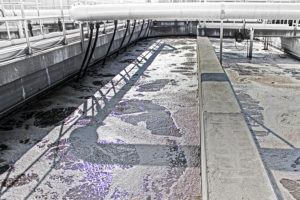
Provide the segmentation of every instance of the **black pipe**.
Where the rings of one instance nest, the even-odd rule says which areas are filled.
[[[143,38],[145,38],[147,33],[150,26],[150,20],[148,20],[148,23],[144,34]]]
[[[2,17],[5,17],[4,10],[0,9],[0,11],[2,15]]]
[[[58,28],[61,33],[63,31],[63,27],[62,23],[60,19],[58,19]]]
[[[138,40],[139,40],[144,27],[145,21],[144,19],[142,25],[141,30],[135,43],[136,44]]]
[[[89,53],[91,44],[92,42],[93,34],[94,24],[92,23],[88,24],[90,25],[90,33],[88,45],[87,47],[83,61],[81,65],[81,67],[78,74],[77,80],[78,82],[81,76],[81,73],[85,65],[85,63]]]
[[[100,23],[97,22],[96,25],[96,33],[94,43],[89,57],[86,65],[84,69],[84,71],[82,77],[84,77],[86,73],[88,67],[93,56],[95,49],[96,48],[99,34]]]
[[[134,23],[132,32],[128,41],[126,49],[127,49],[128,45],[130,45],[132,37],[134,33],[136,25],[136,20],[134,20]]]
[[[121,50],[126,38],[128,30],[129,30],[130,22],[130,20],[127,20],[127,24],[125,33],[122,40],[121,44],[117,53],[117,57],[118,56]]]
[[[146,37],[148,38],[150,32],[150,28],[151,26],[152,20],[150,20],[149,25],[149,26]]]
[[[32,37],[34,36],[33,32],[33,28],[31,22],[29,21],[27,25],[28,26],[28,30],[30,34],[31,38]]]
[[[103,60],[103,65],[105,65],[106,59],[110,52],[112,45],[114,41],[117,29],[118,22],[116,19],[114,22],[115,26],[113,34],[109,47],[105,56]]]

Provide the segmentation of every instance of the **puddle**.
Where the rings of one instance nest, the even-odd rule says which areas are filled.
[[[189,50],[196,51],[195,47],[193,46],[184,46],[178,49],[186,50]]]
[[[287,127],[300,127],[300,110],[296,110],[298,109],[294,110],[289,110],[288,112],[281,114],[278,120],[281,125]]]
[[[283,186],[284,188],[288,190],[291,195],[297,200],[299,200],[300,198],[300,182],[298,181],[296,181],[288,179],[281,179],[280,182]]]
[[[3,151],[8,149],[8,146],[4,144],[1,144],[0,147],[0,151]]]
[[[94,87],[86,86],[83,85],[78,83],[71,83],[70,86],[75,90],[81,92],[92,92],[96,89]]]
[[[36,181],[36,183],[40,180],[38,174],[32,173],[30,174],[22,174],[21,176],[17,176],[13,178],[9,178],[4,182],[1,184],[4,185],[6,187],[19,186],[23,186],[28,184],[32,182],[32,181]]]
[[[183,55],[185,56],[183,57],[189,57],[187,58],[194,57],[195,57],[195,54],[193,53],[187,53]]]
[[[1,166],[0,169],[0,175],[6,172],[10,167],[9,165],[3,165],[5,166]]]
[[[151,131],[152,135],[159,135],[170,136],[181,137],[180,129],[177,128],[170,112],[166,108],[159,105],[155,104],[151,101],[143,100],[128,100],[130,101],[125,101],[118,104],[113,112],[114,115],[120,115],[122,120],[127,123],[131,124],[138,127],[138,123],[142,122],[146,122],[146,128]]]
[[[189,71],[190,70],[194,70],[194,68],[192,67],[176,67],[176,69]]]
[[[131,63],[135,61],[135,59],[126,59],[124,60],[118,62],[120,63]]]
[[[34,102],[28,106],[25,107],[24,110],[25,111],[40,110],[45,109],[51,106],[52,104],[52,102],[50,101],[45,100],[43,101],[38,101]],[[31,112],[27,112],[28,115]],[[25,113],[24,116],[25,118]]]
[[[195,66],[196,64],[196,62],[185,62],[180,65],[187,66]]]
[[[159,79],[155,81],[147,84],[140,85],[138,89],[136,90],[139,92],[155,92],[159,91],[165,87],[171,80],[167,79]]]
[[[97,86],[101,86],[101,87],[107,84],[109,81],[105,80],[106,81],[102,80],[100,81],[95,81],[94,80],[93,85]]]
[[[70,107],[68,108],[55,108],[47,111],[43,111],[39,112],[35,115],[35,118],[34,125],[41,128],[45,128],[51,126],[56,125],[60,122],[62,121],[74,112],[77,108],[75,107]]]

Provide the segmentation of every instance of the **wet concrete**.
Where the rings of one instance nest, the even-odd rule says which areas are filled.
[[[198,88],[197,77],[196,52],[196,40],[187,38],[176,39],[151,39],[140,42],[118,57],[108,60],[105,66],[96,66],[88,70],[86,77],[78,83],[73,80],[35,102],[26,106],[21,110],[5,119],[0,124],[0,131],[1,139],[0,151],[1,157],[0,161],[1,199],[161,199],[200,199],[201,190],[200,185],[200,142],[197,92]],[[171,73],[177,67],[183,71],[179,73]]]
[[[254,42],[253,56],[252,60],[247,59],[247,46],[246,42],[238,44],[231,40],[225,40],[224,47],[223,62],[223,66],[229,77],[236,95],[242,108],[244,116],[246,120],[266,169],[274,191],[278,199],[300,199],[300,185],[299,181],[300,169],[299,163],[300,149],[300,114],[299,110],[300,96],[300,83],[299,78],[300,66],[300,62],[279,50],[269,47],[269,50],[263,50],[263,43]],[[211,39],[217,53],[219,55],[219,41],[216,39]]]

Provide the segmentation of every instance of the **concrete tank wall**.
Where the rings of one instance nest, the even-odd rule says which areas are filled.
[[[194,21],[153,21],[152,24],[149,35],[150,37],[154,37],[173,36],[196,36],[197,34],[197,28],[198,22]]]
[[[54,86],[72,77],[74,77],[79,70],[84,56],[84,52],[82,52],[81,42],[77,41],[64,46],[55,47],[45,51],[28,56],[1,63],[0,64],[0,117],[7,113],[19,105],[29,100],[36,95],[48,90]],[[197,22],[173,21],[158,22],[154,21],[151,26],[149,33],[149,37],[180,36],[197,36]],[[105,35],[100,35],[99,38],[92,62],[95,62],[103,59],[108,49],[113,34],[112,32]],[[125,29],[121,29],[117,31],[110,53],[116,52],[119,48],[125,32]],[[131,41],[136,41],[141,29],[140,23],[136,28]],[[130,36],[128,33],[123,47],[127,45]],[[148,24],[145,24],[141,36],[144,36]],[[85,50],[87,46],[87,38],[84,45]]]
[[[300,39],[298,38],[292,38],[285,37],[281,38],[281,45],[285,52],[290,54],[298,58],[300,58]]]
[[[76,75],[80,68],[84,56],[84,52],[82,52],[81,43],[80,41],[67,45],[54,48],[32,55],[6,62],[0,63],[0,117],[18,104],[23,103],[37,94],[47,90],[52,87],[65,80]],[[113,34],[112,32],[105,35],[100,35],[98,40],[96,49],[93,57],[92,62],[103,59],[108,49]],[[117,31],[110,53],[116,52],[119,48],[125,32],[125,28]],[[136,41],[141,30],[141,25],[137,25],[131,41]],[[130,36],[128,33],[123,47],[127,45]],[[143,36],[147,26],[145,26],[141,36]],[[87,40],[85,40],[84,50],[87,46]]]

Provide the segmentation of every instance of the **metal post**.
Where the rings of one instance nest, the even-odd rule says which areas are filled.
[[[39,1],[40,0],[36,0],[36,7],[38,15],[38,17],[40,17]],[[39,22],[41,34],[43,34],[44,36],[43,25],[42,21],[40,18],[39,21]]]
[[[222,60],[223,46],[223,20],[221,20],[220,29],[220,63],[222,66]]]
[[[9,40],[11,40],[11,36],[8,22],[6,21],[5,23],[7,34]],[[4,4],[3,0],[1,0],[1,4],[3,9],[4,9]],[[3,10],[3,17],[5,17],[5,14]]]
[[[83,53],[84,51],[84,31],[83,26],[81,22],[79,22],[80,35],[81,43],[81,47]]]
[[[23,27],[25,31],[25,35],[26,39],[27,47],[26,53],[28,54],[32,54],[32,49],[31,49],[29,37],[28,32],[28,28],[27,23],[28,25],[27,19],[26,21],[25,16],[24,5],[23,0],[20,0],[21,7],[22,19],[23,23]]]
[[[298,21],[297,19],[296,22],[294,25],[294,38],[297,34],[298,22]]]
[[[248,55],[249,59],[252,59],[253,45],[254,34],[254,30],[252,27],[250,30],[250,38],[249,53],[249,57]]]
[[[87,39],[90,34],[90,31],[88,22],[86,22],[87,34]]]
[[[17,25],[20,39],[21,38],[25,38],[24,34],[23,29],[22,21],[18,21],[18,25]]]
[[[62,21],[63,35],[63,44],[66,45],[67,44],[66,33],[65,21],[63,7],[63,2],[64,1],[60,0],[60,5],[61,13]]]
[[[11,36],[8,22],[7,21],[5,22],[7,34],[8,35],[8,39],[11,40]]]
[[[264,37],[264,49],[262,50],[268,50],[268,38],[266,37]]]

